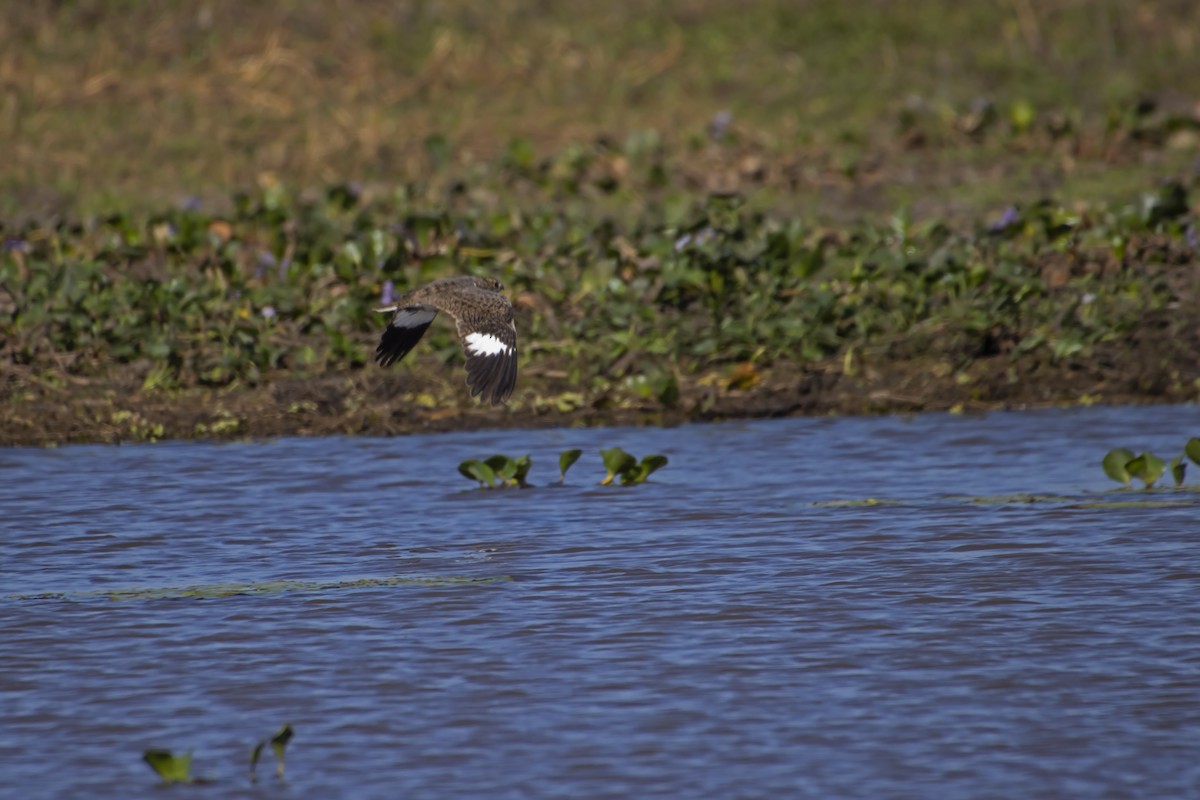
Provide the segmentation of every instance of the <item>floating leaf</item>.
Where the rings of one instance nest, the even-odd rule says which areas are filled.
[[[1118,448],[1109,451],[1102,460],[1102,466],[1107,476],[1113,480],[1124,484],[1128,489],[1131,477],[1127,467],[1128,463],[1134,459],[1134,452],[1124,448]]]
[[[515,461],[506,455],[501,454],[497,454],[486,459],[484,463],[493,470],[495,476],[506,482],[512,482],[516,473],[517,465]]]
[[[515,467],[512,478],[516,485],[525,489],[528,485],[526,478],[532,464],[531,457],[527,454],[511,461]]]
[[[1137,478],[1143,482],[1146,488],[1151,488],[1156,481],[1162,476],[1167,466],[1164,461],[1151,453],[1146,451],[1130,461],[1126,465],[1126,469],[1130,475]]]
[[[186,754],[178,755],[166,750],[151,749],[144,752],[143,758],[156,773],[162,778],[165,783],[191,783],[192,779],[190,774],[192,757],[191,749]]]
[[[487,464],[476,459],[470,459],[462,462],[457,469],[461,474],[470,479],[478,481],[484,487],[490,487],[494,485],[496,476],[494,470]]]
[[[1184,452],[1193,463],[1200,465],[1200,437],[1194,437],[1189,439],[1185,446]]]
[[[666,456],[656,454],[644,457],[640,463],[625,470],[621,474],[621,485],[632,485],[644,483],[651,474],[667,464],[668,460]]]
[[[273,752],[277,761],[276,768],[276,774],[281,780],[284,776],[285,766],[284,758],[285,750],[293,735],[293,727],[289,724],[285,724],[281,728],[270,741]]]
[[[601,481],[601,485],[610,485],[616,476],[635,466],[637,462],[635,457],[620,448],[613,448],[601,451],[602,459],[607,471],[606,477]]]
[[[570,449],[562,452],[559,459],[560,473],[560,483],[564,482],[566,473],[570,468],[582,455],[582,450],[578,449]]]
[[[644,481],[654,472],[668,464],[668,458],[660,454],[655,454],[644,457],[639,466],[642,476],[641,480]]]
[[[1182,454],[1177,456],[1170,462],[1169,469],[1176,487],[1182,486],[1185,478],[1187,468],[1187,464]]]

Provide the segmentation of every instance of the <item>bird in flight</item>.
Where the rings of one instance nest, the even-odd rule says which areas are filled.
[[[438,280],[402,295],[394,302],[374,310],[394,314],[376,350],[375,359],[380,365],[386,367],[402,359],[417,343],[440,311],[453,317],[466,357],[467,382],[473,397],[481,395],[495,405],[502,403],[511,395],[516,381],[517,361],[517,343],[512,304],[504,294],[501,282],[490,277],[458,276]]]

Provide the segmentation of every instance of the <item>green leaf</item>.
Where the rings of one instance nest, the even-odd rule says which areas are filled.
[[[528,486],[526,478],[532,464],[531,457],[527,454],[511,461],[515,467],[512,478],[516,485],[522,488],[526,488]]]
[[[1187,464],[1182,454],[1177,456],[1170,462],[1169,469],[1176,487],[1182,486],[1186,474]]]
[[[496,476],[494,470],[487,464],[475,459],[470,459],[462,462],[457,469],[461,474],[470,479],[478,481],[483,487],[490,487],[494,485]]]
[[[270,741],[273,752],[277,761],[276,768],[277,776],[282,779],[284,776],[284,760],[285,750],[293,735],[293,727],[289,724],[285,724],[281,728]]]
[[[1130,461],[1126,465],[1126,469],[1130,475],[1139,479],[1144,483],[1145,488],[1151,488],[1156,481],[1162,476],[1167,466],[1164,461],[1151,453],[1146,451]]]
[[[655,454],[644,457],[639,467],[642,474],[642,481],[644,481],[654,472],[668,464],[668,458],[660,454]]]
[[[609,485],[617,475],[622,473],[636,465],[636,458],[620,448],[613,448],[601,451],[602,459],[607,471],[606,477],[601,481],[601,485]]]
[[[252,783],[257,781],[256,768],[266,744],[266,740],[260,740],[252,750],[250,760],[250,771],[249,778]]]
[[[508,456],[501,454],[497,454],[488,458],[484,463],[493,470],[496,476],[506,483],[513,482],[517,468],[516,462]]]
[[[176,755],[170,751],[153,749],[144,751],[143,758],[156,773],[162,778],[165,783],[191,783],[192,779],[190,774],[192,755],[191,749],[184,755]]]
[[[560,483],[565,482],[565,476],[570,467],[582,456],[582,450],[578,449],[570,449],[562,452],[559,459],[560,473]]]
[[[1124,448],[1118,448],[1109,451],[1102,460],[1102,466],[1106,475],[1115,481],[1122,483],[1128,488],[1130,483],[1130,474],[1127,468],[1128,463],[1134,459],[1134,452]]]
[[[639,464],[630,467],[620,473],[622,485],[634,485],[644,483],[653,472],[666,465],[668,460],[665,456],[659,455],[646,456]]]
[[[1200,437],[1194,437],[1189,439],[1185,446],[1184,452],[1193,463],[1200,465]]]

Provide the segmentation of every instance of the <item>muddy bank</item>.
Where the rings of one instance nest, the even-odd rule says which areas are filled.
[[[884,361],[843,358],[805,367],[780,365],[760,373],[743,369],[719,381],[710,376],[681,384],[678,400],[672,404],[607,394],[586,397],[574,392],[550,392],[556,382],[535,375],[524,381],[509,407],[484,406],[468,398],[464,387],[433,381],[405,368],[387,372],[371,368],[304,379],[282,375],[260,386],[174,392],[144,391],[138,374],[102,380],[75,378],[56,384],[9,374],[9,400],[0,407],[0,443],[6,446],[138,442],[178,439],[244,440],[285,436],[362,435],[385,436],[421,432],[502,428],[620,425],[668,425],[696,421],[807,415],[905,413],[950,410],[968,412],[1084,404],[1138,404],[1200,401],[1200,325],[1166,340],[1146,337],[1098,346],[1090,357],[1053,363],[995,357],[976,360],[957,369],[937,358]]]

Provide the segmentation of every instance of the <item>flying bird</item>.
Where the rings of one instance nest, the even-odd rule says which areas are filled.
[[[508,399],[515,385],[517,368],[517,343],[512,304],[505,295],[500,281],[487,277],[460,276],[437,280],[407,293],[375,311],[394,314],[376,350],[375,359],[380,365],[386,367],[402,359],[417,343],[440,311],[453,317],[466,357],[467,382],[473,397],[481,395],[495,406]]]

